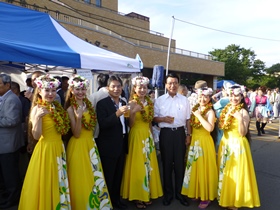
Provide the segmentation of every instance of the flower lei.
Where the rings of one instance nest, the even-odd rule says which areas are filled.
[[[55,101],[51,103],[46,102],[39,98],[37,102],[38,105],[46,107],[50,112],[50,115],[53,120],[55,123],[56,130],[62,135],[68,134],[67,133],[70,128],[70,121],[69,117],[67,113],[63,108],[59,102]]]
[[[219,120],[219,128],[225,130],[229,129],[229,128],[232,123],[234,117],[233,116],[234,113],[241,110],[243,108],[243,104],[244,103],[240,104],[234,107],[234,109],[232,109],[229,113],[229,109],[231,106],[231,104],[227,104],[221,112]]]
[[[142,118],[144,122],[146,122],[151,123],[154,117],[154,109],[152,100],[147,96],[145,96],[145,101],[146,99],[148,106],[147,104],[148,108],[148,112],[147,114],[144,108],[144,106],[141,102],[139,98],[135,93],[133,97],[133,98],[137,103],[137,104],[141,106],[142,110],[141,111]]]
[[[97,119],[95,111],[90,101],[86,98],[84,98],[83,101],[85,103],[90,115],[90,119],[87,123],[84,115],[82,117],[82,127],[83,127],[88,130],[93,130],[96,125]],[[74,97],[71,97],[70,99],[70,103],[73,108],[76,109],[80,106],[78,104]]]
[[[200,121],[198,120],[196,120],[196,116],[192,113],[191,115],[190,124],[192,127],[197,128],[201,127],[202,125]],[[205,108],[202,112],[201,110],[201,115],[204,119],[206,114],[211,108],[212,110],[212,106],[213,106],[211,102],[209,102],[209,103],[205,105]],[[197,104],[193,107],[192,112],[195,112],[200,106],[200,104]]]

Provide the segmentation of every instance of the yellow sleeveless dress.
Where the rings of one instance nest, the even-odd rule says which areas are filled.
[[[63,143],[60,135],[55,128],[55,124],[49,113],[42,118],[42,135],[36,145],[30,160],[24,181],[18,210],[57,210],[64,209],[66,210],[71,209],[68,181],[66,169],[66,155]]]
[[[218,152],[218,165],[219,173],[218,196],[218,201],[220,206],[227,207],[231,207],[233,206],[238,208],[243,207],[247,207],[251,208],[260,206],[260,201],[254,167],[251,153],[250,146],[246,137],[239,136],[238,127],[238,121],[233,118],[233,122],[228,130],[224,130],[224,134],[221,141]]]
[[[67,161],[68,173],[70,192],[71,204],[72,210],[103,210],[112,208],[109,195],[105,181],[99,154],[96,144],[93,138],[93,130],[88,130],[82,127],[81,133],[79,138],[71,137],[67,146]],[[90,115],[88,111],[84,113],[87,123],[90,119]]]
[[[209,132],[202,127],[197,128],[193,128],[192,134],[192,138],[191,143],[188,149],[187,161],[186,166],[184,179],[181,193],[191,198],[199,199],[203,201],[210,200],[214,200],[217,196],[218,171],[217,169],[216,154],[214,142]]]
[[[129,147],[128,152],[126,159],[123,176],[121,188],[121,195],[124,199],[133,200],[138,200],[147,202],[151,199],[155,199],[163,195],[162,187],[157,158],[155,146],[150,129],[150,124],[143,121],[141,113],[137,111],[134,124],[129,133],[128,144]],[[148,111],[148,106],[144,106],[147,113]]]

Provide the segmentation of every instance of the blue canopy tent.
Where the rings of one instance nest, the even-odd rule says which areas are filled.
[[[38,64],[57,66],[61,66],[80,69],[98,70],[102,70],[124,72],[140,72],[139,61],[136,59],[123,56],[95,46],[77,37],[68,31],[52,18],[49,14],[28,9],[1,2],[0,3],[0,61],[9,61],[21,63]]]
[[[236,84],[234,81],[230,80],[221,80],[217,82],[217,88],[222,88],[225,82],[226,83],[227,82],[231,84]]]

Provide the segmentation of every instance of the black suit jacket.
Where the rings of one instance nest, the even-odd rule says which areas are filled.
[[[125,119],[126,134],[124,136],[122,125],[119,117],[116,116],[116,108],[114,104],[109,96],[101,100],[97,103],[96,108],[97,117],[100,129],[98,137],[96,141],[100,156],[103,156],[115,158],[119,156],[128,150],[128,140],[127,123]],[[123,106],[125,102],[121,100]]]
[[[61,88],[58,92],[57,90],[57,94],[60,96],[61,102],[62,107],[64,107],[65,101],[64,92]]]

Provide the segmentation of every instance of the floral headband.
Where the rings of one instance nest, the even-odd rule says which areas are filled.
[[[199,95],[207,95],[208,96],[213,94],[213,92],[212,88],[204,87],[206,88],[200,88],[196,90],[196,93]]]
[[[243,93],[245,90],[245,86],[235,86],[237,85],[233,86],[227,89],[227,94],[230,95],[234,94],[235,95],[243,94]]]
[[[77,76],[74,76],[68,80],[69,88],[73,87],[76,88],[83,88],[87,89],[89,86],[89,81],[85,78],[79,75],[75,75]]]
[[[54,78],[48,74],[44,75],[43,75],[35,79],[35,81],[34,81],[37,87],[41,89],[45,89],[49,88],[50,89],[54,88],[58,88],[60,84],[60,81],[58,79]]]
[[[148,85],[150,81],[147,77],[139,76],[137,76],[133,78],[132,81],[132,85],[136,86],[143,85]]]

